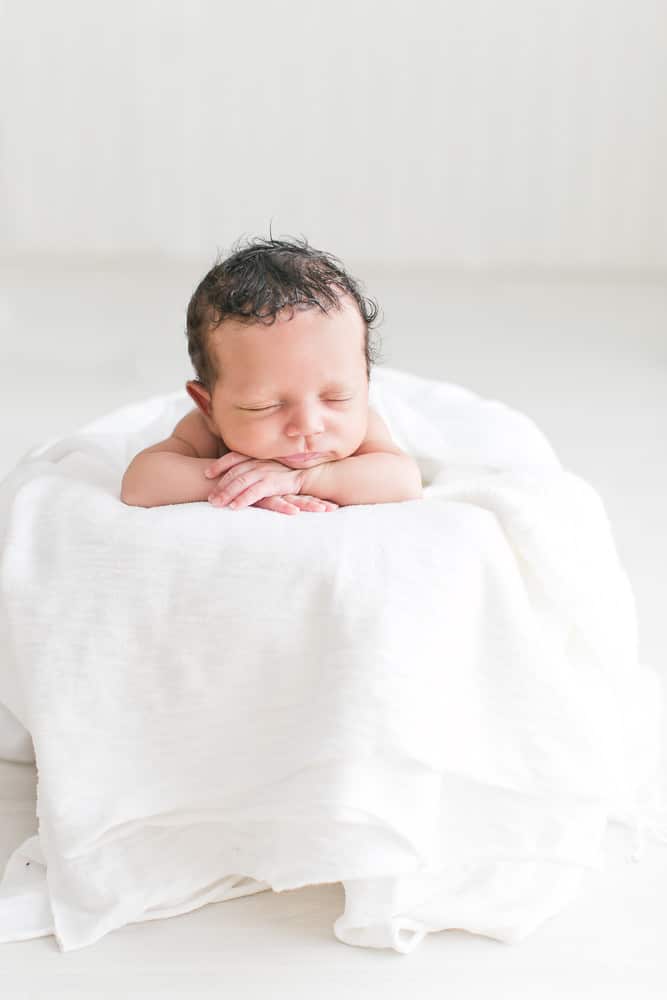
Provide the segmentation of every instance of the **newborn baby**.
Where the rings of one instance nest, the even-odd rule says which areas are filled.
[[[333,256],[314,249],[305,241],[254,240],[212,268],[196,289],[187,311],[188,351],[197,376],[185,386],[196,406],[174,428],[170,437],[136,454],[122,478],[121,498],[126,504],[144,507],[198,501],[232,509],[254,506],[288,514],[306,511],[330,511],[341,505],[393,502],[422,498],[422,487],[418,464],[394,444],[383,420],[367,405],[372,354],[368,333],[379,309]]]

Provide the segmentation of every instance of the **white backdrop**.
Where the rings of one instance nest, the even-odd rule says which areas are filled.
[[[345,259],[389,265],[602,269],[663,273],[667,267],[667,3],[662,0],[424,0],[371,0],[226,2],[222,0],[6,0],[2,5],[0,253],[212,255],[243,233],[302,234]]]

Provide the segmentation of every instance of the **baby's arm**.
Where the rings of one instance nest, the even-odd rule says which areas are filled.
[[[320,498],[333,501],[340,505],[369,504],[401,501],[422,498],[422,486],[420,470],[415,460],[395,445],[385,423],[374,411],[369,409],[368,429],[364,441],[352,456],[306,469],[301,491]]]
[[[198,411],[192,411],[177,424],[170,437],[138,453],[132,460],[123,477],[120,498],[127,505],[149,507],[199,501],[205,502],[210,492],[210,481],[204,475],[204,470],[218,454],[218,440],[209,429]]]
[[[416,462],[405,453],[369,452],[316,466],[306,470],[302,487],[302,491],[322,499],[333,501],[341,506],[359,504],[372,504],[410,500],[422,498],[422,486],[420,473]]]

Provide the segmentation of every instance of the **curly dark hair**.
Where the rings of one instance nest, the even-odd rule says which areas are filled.
[[[305,238],[286,240],[256,237],[243,244],[243,237],[234,243],[228,256],[218,260],[196,288],[187,308],[186,331],[190,359],[198,380],[211,393],[219,373],[208,349],[210,333],[229,317],[246,324],[259,323],[272,325],[278,313],[287,308],[320,308],[324,313],[340,308],[340,295],[348,294],[355,300],[366,327],[364,343],[367,375],[370,380],[371,366],[379,360],[379,346],[371,338],[371,327],[381,310],[376,301],[363,295],[361,284],[347,273],[338,258],[310,246]]]

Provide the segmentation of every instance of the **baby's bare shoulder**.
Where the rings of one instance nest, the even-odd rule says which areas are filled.
[[[229,451],[219,437],[210,430],[203,415],[197,407],[189,412],[177,423],[172,432],[171,437],[182,441],[189,445],[199,458],[217,458]]]
[[[368,422],[366,434],[360,446],[354,454],[359,455],[372,452],[386,452],[398,454],[405,454],[402,450],[395,445],[388,427],[385,422],[373,408],[368,407]]]

